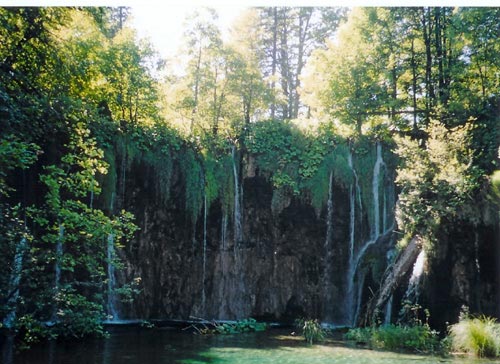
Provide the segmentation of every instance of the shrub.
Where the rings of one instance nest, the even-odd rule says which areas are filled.
[[[317,319],[313,320],[298,319],[295,323],[297,327],[302,330],[302,334],[307,342],[311,345],[315,342],[320,342],[324,341],[326,335],[325,331],[321,326]]]
[[[370,327],[366,327],[364,328],[351,328],[344,336],[346,340],[355,342],[358,344],[370,344],[371,340],[372,332],[372,328]]]
[[[496,357],[500,355],[500,326],[494,318],[484,316],[472,318],[467,315],[462,314],[457,324],[452,325],[449,329],[453,349],[473,354],[479,357]]]
[[[442,352],[443,350],[437,331],[431,330],[427,324],[407,326],[399,325],[391,325],[376,327],[359,328],[351,329],[346,333],[345,338],[348,340],[369,345],[374,348],[399,351],[401,350],[406,351],[431,353]]]
[[[267,324],[259,322],[252,318],[247,318],[249,319],[240,320],[235,323],[226,323],[220,324],[215,326],[215,332],[221,334],[231,334],[247,332],[254,332],[263,331],[267,329]]]

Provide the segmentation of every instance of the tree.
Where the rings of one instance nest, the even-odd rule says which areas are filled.
[[[312,66],[318,69],[310,72],[310,77],[304,89],[320,102],[319,106],[324,112],[345,124],[353,124],[356,135],[362,135],[362,125],[371,117],[383,114],[388,94],[383,70],[385,65],[380,61],[377,51],[378,40],[377,35],[369,31],[369,13],[364,9],[356,9],[350,14],[348,22],[340,28],[335,42],[330,42],[327,50],[317,50],[313,56]]]
[[[291,8],[287,7],[274,7],[272,8],[259,8],[259,15],[261,20],[262,36],[260,43],[263,50],[261,54],[261,69],[263,74],[268,80],[268,86],[275,99],[270,109],[271,118],[278,116],[285,119],[290,118],[297,118],[303,105],[300,93],[302,71],[311,53],[314,49],[322,46],[325,42],[336,30],[345,13],[345,8],[326,8],[304,7]],[[279,91],[276,85],[280,86]]]

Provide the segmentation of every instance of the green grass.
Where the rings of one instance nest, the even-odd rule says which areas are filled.
[[[500,356],[500,326],[494,318],[483,316],[474,318],[466,317],[461,317],[458,323],[450,326],[449,331],[453,349],[473,354],[478,357],[487,357],[491,358]]]
[[[302,334],[307,343],[311,345],[315,343],[322,342],[324,341],[326,336],[326,332],[321,326],[321,325],[317,319],[313,320],[299,319],[295,321],[295,325],[298,329],[302,331]]]
[[[442,353],[443,347],[436,331],[430,329],[429,325],[414,325],[410,326],[396,325],[389,325],[377,327],[355,328],[348,331],[345,336],[346,340],[368,345],[373,348],[386,350],[425,353]]]

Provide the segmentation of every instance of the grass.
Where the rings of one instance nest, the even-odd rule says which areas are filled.
[[[493,317],[482,316],[473,318],[462,314],[458,323],[449,327],[449,334],[451,339],[452,347],[455,350],[467,352],[481,358],[485,357],[492,358],[500,356],[500,326]]]
[[[395,351],[399,351],[423,353],[442,353],[444,349],[437,331],[432,330],[427,324],[407,326],[401,325],[390,325],[375,327],[371,327],[350,329],[345,336],[346,340],[353,341],[359,344],[365,344],[373,348]]]
[[[302,330],[302,334],[307,343],[311,345],[315,343],[321,342],[325,340],[326,332],[321,326],[318,320],[313,320],[299,319],[294,323],[298,329]]]

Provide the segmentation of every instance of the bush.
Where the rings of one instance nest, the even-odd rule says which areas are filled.
[[[346,333],[345,338],[348,340],[370,345],[373,348],[399,351],[401,350],[406,351],[430,353],[443,352],[443,346],[438,336],[438,332],[431,329],[426,323],[422,325],[405,326],[399,325],[391,325],[376,327],[359,328],[351,329]]]
[[[449,331],[453,349],[473,354],[479,357],[498,357],[500,354],[500,326],[494,318],[484,316],[472,318],[467,315],[462,314],[457,324],[450,326]]]
[[[355,328],[349,329],[349,330],[344,336],[346,340],[355,342],[358,344],[370,344],[372,335],[372,328],[370,327],[367,327],[363,328]]]
[[[326,335],[325,331],[321,326],[317,319],[313,320],[298,319],[295,323],[298,328],[302,330],[302,334],[307,342],[311,345],[315,342],[320,342],[324,341]]]
[[[215,326],[215,332],[221,334],[233,334],[247,332],[252,332],[265,331],[267,328],[267,324],[258,322],[252,318],[241,320],[234,323],[226,323],[220,324]]]

